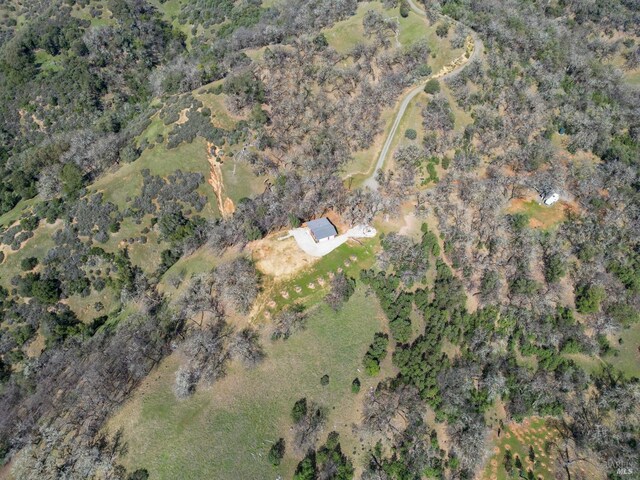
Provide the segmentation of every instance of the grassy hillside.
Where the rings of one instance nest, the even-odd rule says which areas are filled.
[[[111,422],[110,429],[123,428],[130,449],[124,460],[128,467],[147,467],[153,479],[242,478],[271,478],[279,474],[289,479],[301,456],[288,449],[283,464],[277,470],[268,463],[266,455],[272,442],[283,436],[288,440],[291,408],[296,400],[304,396],[326,407],[330,413],[324,435],[333,428],[340,432],[345,449],[353,449],[357,443],[351,435],[351,423],[359,420],[358,408],[362,395],[375,382],[360,373],[362,359],[374,332],[381,329],[381,318],[376,302],[366,296],[363,288],[359,288],[351,299],[337,315],[325,305],[320,305],[308,321],[307,329],[285,341],[265,342],[267,358],[263,364],[250,371],[234,362],[223,380],[183,401],[177,400],[171,389],[177,362],[172,356],[149,378],[131,401],[127,403]],[[356,376],[363,381],[361,394],[351,394],[351,383]],[[331,378],[328,386],[322,386],[319,379],[326,374]]]
[[[112,202],[122,209],[127,205],[127,198],[132,198],[139,194],[142,184],[142,176],[140,172],[144,169],[149,169],[152,175],[166,176],[178,169],[187,172],[199,172],[207,179],[209,172],[209,164],[207,159],[206,144],[204,139],[198,137],[191,143],[185,143],[174,149],[167,149],[165,144],[158,144],[152,149],[148,149],[143,152],[139,159],[129,164],[122,166],[113,173],[103,177],[91,186],[92,191],[104,193],[105,200]],[[213,191],[207,183],[201,187],[201,192],[209,197],[209,204],[207,208],[211,208],[210,214],[214,215],[216,207]]]

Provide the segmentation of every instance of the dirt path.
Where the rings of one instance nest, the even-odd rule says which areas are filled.
[[[467,42],[465,52],[449,64],[444,66],[439,72],[426,78],[421,84],[413,89],[406,95],[401,104],[391,129],[388,134],[373,171],[370,176],[366,179],[363,185],[375,190],[379,187],[376,178],[378,172],[383,166],[398,128],[409,104],[423,89],[426,83],[433,78],[439,78],[446,79],[454,76],[461,72],[468,63],[478,58],[483,47],[482,43],[475,32],[469,29],[471,40]],[[408,0],[412,10],[419,15],[426,16],[425,11],[416,6],[412,0]],[[448,17],[441,16],[454,24],[460,23]]]
[[[220,150],[213,144],[209,142],[207,144],[207,155],[210,166],[210,176],[208,182],[212,187],[215,193],[218,205],[218,207],[223,218],[226,218],[233,214],[235,210],[235,206],[233,202],[224,192],[224,182],[221,167],[221,163],[219,162],[217,152]]]

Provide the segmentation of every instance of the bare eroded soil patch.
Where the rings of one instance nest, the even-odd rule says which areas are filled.
[[[221,160],[222,154],[220,148],[209,142],[207,144],[207,154],[210,167],[210,177],[208,181],[215,193],[218,205],[218,207],[223,218],[228,217],[233,214],[235,210],[235,206],[232,200],[226,195],[225,190],[221,166]]]
[[[317,262],[319,259],[303,252],[297,245],[293,237],[290,237],[283,240],[277,240],[284,235],[284,233],[280,232],[257,241],[252,242],[246,246],[256,264],[256,267],[263,273],[272,277],[277,280],[281,280],[291,278],[301,271]]]

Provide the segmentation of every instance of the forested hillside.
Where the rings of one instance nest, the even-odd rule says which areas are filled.
[[[640,473],[640,6],[634,0],[423,0],[216,0],[5,0],[0,11],[0,479],[283,478],[310,479],[627,479]],[[303,252],[287,231],[326,216],[342,235],[358,224],[376,227],[375,238],[351,238],[320,259]]]

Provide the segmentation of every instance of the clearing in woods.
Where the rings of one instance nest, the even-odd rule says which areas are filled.
[[[629,378],[640,376],[640,323],[637,322],[630,327],[623,330],[617,334],[609,336],[609,341],[612,347],[612,353],[604,357],[604,360],[610,363],[615,367],[621,370]]]
[[[562,222],[565,218],[567,209],[571,208],[566,202],[560,201],[550,206],[542,205],[535,200],[517,199],[513,199],[508,209],[509,213],[524,213],[528,218],[530,227],[536,229],[541,229],[545,230],[553,227]]]
[[[554,441],[555,433],[547,424],[545,418],[531,417],[520,423],[511,423],[501,431],[499,436],[494,432],[494,446],[493,454],[487,463],[482,480],[506,480],[519,476],[519,470],[516,466],[516,458],[521,461],[523,475],[519,478],[526,478],[530,469],[533,473],[535,479],[552,479],[553,464],[555,459],[551,449],[545,446],[546,442]],[[505,456],[509,450],[512,461],[505,461]],[[529,455],[530,446],[533,450],[533,460]],[[511,468],[512,475],[508,474],[506,468]]]
[[[179,358],[174,354],[163,362],[144,382],[142,386],[109,423],[110,432],[122,427],[129,451],[121,461],[130,469],[147,468],[152,479],[244,478],[290,478],[303,454],[293,451],[290,412],[295,401],[304,396],[327,408],[328,416],[326,426],[320,436],[320,443],[324,442],[329,431],[335,430],[340,433],[343,450],[352,457],[356,466],[360,465],[362,452],[357,438],[353,436],[351,424],[360,420],[360,407],[364,394],[379,381],[379,377],[367,377],[361,371],[362,359],[374,333],[383,327],[382,315],[375,297],[367,297],[361,285],[341,311],[336,314],[324,304],[319,305],[308,320],[306,330],[298,332],[286,341],[273,341],[263,338],[267,360],[252,370],[235,362],[231,364],[226,377],[209,388],[202,388],[187,400],[177,400],[172,390]],[[286,454],[280,467],[272,467],[267,460],[268,449],[280,436],[286,439]],[[351,393],[351,383],[357,376],[363,384],[359,394]],[[326,374],[330,377],[329,385],[322,386],[319,379]]]

